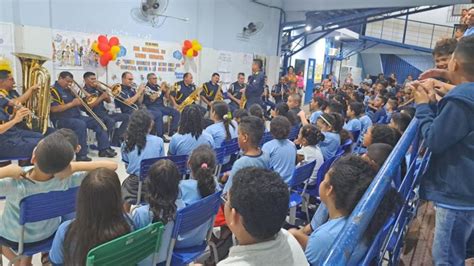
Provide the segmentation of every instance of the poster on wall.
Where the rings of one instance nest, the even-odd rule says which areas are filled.
[[[16,66],[16,58],[13,54],[14,50],[14,41],[13,28],[13,24],[7,23],[0,23],[0,59],[6,59],[10,65],[11,69],[14,70]],[[20,76],[18,76],[17,81],[19,77]]]
[[[120,44],[125,47],[127,52],[125,56],[119,58],[115,61],[111,61],[108,66],[107,76],[109,82],[114,83],[120,82],[122,73],[129,70],[134,76],[134,82],[138,84],[145,83],[147,74],[150,73],[155,73],[158,77],[160,81],[165,81],[171,84],[182,79],[184,73],[189,72],[193,75],[196,81],[197,68],[200,55],[191,59],[182,56],[180,44],[176,43],[163,42],[154,40],[147,40],[118,36],[120,39]]]
[[[231,74],[232,68],[231,69],[232,63],[232,53],[228,52],[224,52],[222,51],[218,53],[217,62],[217,71],[220,75],[220,79],[222,83],[224,88],[227,88],[232,82],[232,78]]]
[[[97,54],[91,50],[91,45],[97,37],[97,35],[88,33],[53,30],[52,33],[52,46],[53,50],[52,59],[54,69],[61,70],[78,70],[91,71],[95,72],[99,67]]]

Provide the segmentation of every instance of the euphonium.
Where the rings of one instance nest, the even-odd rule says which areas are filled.
[[[219,86],[214,99],[216,101],[223,101],[224,99],[221,86]]]
[[[179,106],[178,104],[177,110],[180,112],[188,105],[192,104],[200,98],[200,93],[202,89],[202,86],[200,86],[191,93]],[[175,90],[179,90],[176,88],[175,86]]]
[[[45,134],[49,124],[50,104],[51,100],[50,83],[50,75],[46,68],[42,66],[48,59],[44,57],[36,55],[20,53],[14,53],[20,61],[22,69],[23,93],[35,84],[39,84],[40,88],[34,93],[31,96],[25,104],[25,107],[31,111],[32,115],[28,116],[26,120],[26,126],[31,129]]]

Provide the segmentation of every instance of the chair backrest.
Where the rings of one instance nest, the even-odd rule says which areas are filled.
[[[219,191],[204,198],[177,211],[176,218],[172,234],[172,239],[177,239],[178,235],[184,234],[194,229],[210,220],[214,216],[217,214],[218,209],[220,205],[220,198],[221,192]]]
[[[174,162],[177,166],[179,170],[180,174],[185,175],[187,172],[187,164],[188,156],[186,155],[176,155],[172,156],[166,156],[162,157],[145,159],[141,161],[140,168],[140,181],[141,181],[145,180],[148,175],[149,170],[152,165],[156,162],[163,159],[168,159]]]
[[[240,147],[239,147],[237,138],[232,138],[234,139],[224,141],[222,145],[223,146],[225,147],[225,156],[233,155],[238,153],[240,151]]]
[[[158,252],[161,244],[161,240],[164,227],[161,222],[156,222],[158,223],[151,224],[145,227],[98,246],[92,249],[88,252],[86,266],[98,265],[135,265],[150,255]]]
[[[74,187],[64,191],[53,191],[45,193],[41,193],[28,196],[24,198],[20,201],[20,209],[19,224],[23,225],[27,223],[31,223],[51,219],[57,217],[66,215],[75,212],[76,197],[79,187]]]
[[[273,139],[273,137],[271,133],[272,132],[265,132],[261,139],[260,144],[259,146],[261,147],[262,146],[267,142]]]
[[[319,187],[321,183],[324,179],[324,177],[336,159],[340,157],[337,156],[333,156],[333,157],[327,160],[325,160],[318,170],[317,174],[316,183],[316,187],[320,188]],[[319,193],[319,192],[320,191],[316,192]]]
[[[361,131],[362,130],[356,130],[354,131],[349,131],[351,134],[353,138],[353,142],[356,143],[358,142]]]
[[[300,125],[296,125],[292,127],[290,133],[288,137],[288,139],[292,141],[296,139],[298,136],[300,129]]]
[[[377,234],[373,240],[372,243],[368,249],[366,254],[363,259],[360,265],[382,265],[381,260],[384,259],[380,257],[381,255],[381,250],[384,245],[385,242],[386,244],[386,239],[390,232],[390,230],[394,224],[396,220],[394,216],[391,216],[384,225],[383,227]]]
[[[216,148],[214,149],[216,156],[216,160],[217,164],[223,165],[222,164],[224,163],[225,153],[225,146],[220,146],[222,147]]]
[[[313,173],[314,168],[316,164],[316,160],[314,160],[301,166],[295,168],[289,181],[288,180],[288,185],[290,188],[298,185],[309,179]]]
[[[353,143],[352,139],[348,139],[341,145],[340,145],[336,153],[336,156],[341,156],[345,153],[347,149],[351,147]]]

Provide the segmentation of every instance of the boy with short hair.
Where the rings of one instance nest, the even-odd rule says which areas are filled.
[[[300,266],[309,265],[306,259],[302,249],[294,237],[289,234],[286,230],[281,228],[285,220],[288,209],[289,195],[288,187],[277,173],[267,170],[252,167],[239,170],[235,175],[234,183],[228,194],[223,194],[225,216],[228,226],[237,239],[239,244],[231,248],[227,258],[217,264],[221,266],[228,265],[291,265]]]
[[[238,127],[238,143],[243,155],[239,159],[235,161],[229,174],[225,174],[222,179],[228,179],[224,187],[223,192],[227,192],[232,186],[232,180],[238,170],[247,167],[257,167],[267,169],[269,168],[269,155],[259,148],[259,144],[264,133],[264,122],[260,118],[253,116],[248,116],[242,118]]]
[[[379,123],[380,120],[387,116],[387,114],[385,108],[384,109],[386,102],[387,104],[387,98],[383,96],[379,95],[377,95],[372,105],[369,104],[369,107],[375,111],[375,112],[372,118],[372,122],[375,123]]]
[[[17,249],[20,229],[19,220],[19,206],[22,199],[33,194],[44,193],[57,190],[66,190],[72,187],[76,187],[80,184],[86,173],[77,171],[89,171],[101,167],[105,167],[115,171],[117,164],[110,161],[82,162],[72,162],[75,153],[73,148],[69,141],[60,134],[54,133],[40,141],[34,150],[31,161],[35,165],[23,168],[21,172],[17,167],[16,171],[10,172],[6,174],[16,173],[15,175],[9,176],[0,175],[0,195],[6,195],[6,201],[5,208],[0,219],[0,243],[3,243],[2,252],[10,261],[16,256],[10,248]],[[25,237],[24,235],[25,243],[35,243],[53,237],[61,221],[60,217],[52,219],[26,224]],[[22,263],[31,264],[31,257],[26,257],[22,259]]]
[[[349,131],[360,131],[362,128],[361,122],[358,118],[362,112],[364,108],[363,104],[359,102],[353,102],[349,104],[346,114],[347,120],[346,124],[342,128]],[[353,140],[356,141],[358,140]]]

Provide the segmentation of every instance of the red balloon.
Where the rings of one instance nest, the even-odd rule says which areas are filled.
[[[194,50],[193,53],[193,57],[196,57],[198,55],[198,51]]]
[[[109,51],[111,47],[106,43],[99,43],[98,46],[99,50],[101,50],[103,52],[107,52]]]
[[[113,56],[110,52],[106,52],[101,56],[103,57],[109,61],[112,60]]]
[[[107,65],[109,62],[111,60],[103,56],[101,56],[99,61],[102,67],[103,65],[104,67],[107,66]]]
[[[184,43],[184,47],[188,49],[192,48],[192,42],[188,40],[185,40]]]
[[[186,53],[188,49],[189,48],[184,48],[183,46],[182,51],[183,56],[187,54]]]
[[[110,45],[108,46],[112,46],[119,45],[119,39],[116,37],[111,37],[109,40],[108,44]]]
[[[99,35],[98,38],[98,42],[101,43],[108,43],[108,41],[107,37],[103,35]]]

